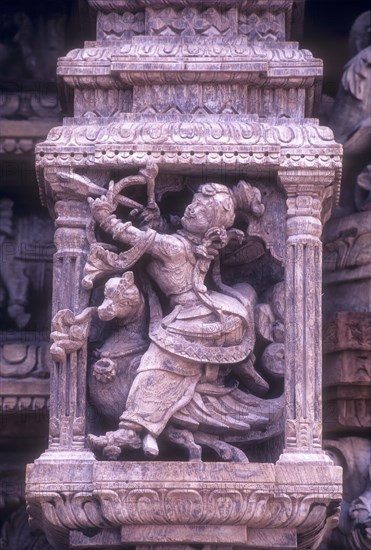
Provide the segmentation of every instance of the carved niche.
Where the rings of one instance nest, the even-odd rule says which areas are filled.
[[[20,120],[31,119],[39,123],[41,119],[60,118],[60,107],[56,91],[55,78],[55,69],[58,56],[63,54],[65,47],[65,40],[67,16],[67,6],[53,0],[44,8],[43,13],[38,13],[26,2],[21,0],[14,5],[9,4],[0,8],[0,47],[1,53],[0,64],[2,96],[0,102],[0,119],[7,119]]]
[[[253,286],[236,277],[233,286],[223,283],[219,253],[233,243],[233,256],[237,258],[241,248],[250,247],[250,257],[245,253],[244,263],[254,261],[257,253],[267,255],[266,243],[260,238],[260,247],[252,247],[246,231],[232,227],[239,215],[241,227],[250,219],[262,219],[265,209],[259,189],[241,179],[233,188],[215,182],[198,185],[189,178],[183,181],[183,188],[194,197],[181,218],[171,209],[164,218],[156,201],[156,178],[159,166],[150,161],[138,174],[124,177],[110,186],[99,198],[89,200],[93,224],[106,236],[103,242],[97,242],[98,232],[93,233],[83,275],[82,285],[89,290],[104,287],[104,298],[101,305],[88,307],[77,316],[69,309],[60,310],[53,319],[52,354],[54,361],[65,363],[69,353],[76,352],[86,344],[92,320],[96,319],[94,330],[102,335],[91,349],[88,372],[89,399],[99,416],[112,429],[104,435],[89,435],[90,445],[99,455],[109,459],[118,459],[122,449],[143,448],[145,454],[158,456],[158,440],[165,438],[186,448],[191,460],[201,460],[201,446],[207,445],[223,459],[247,461],[245,454],[228,442],[253,443],[283,433],[282,368],[278,368],[277,361],[283,362],[283,313],[279,303],[283,296],[283,285],[267,277],[259,283],[276,307],[261,302]],[[123,194],[143,187],[145,205]],[[167,193],[173,191],[171,177],[166,180]],[[282,270],[277,265],[275,277],[282,276]],[[263,363],[267,381],[259,372]],[[129,216],[117,213],[124,206]],[[108,242],[108,236],[118,243],[116,247]],[[210,271],[211,283],[204,280]],[[258,336],[259,348],[254,345]]]
[[[321,448],[321,231],[335,201],[342,152],[329,130],[311,119],[318,97],[321,63],[294,43],[280,42],[288,37],[293,3],[283,0],[254,2],[173,0],[90,0],[97,13],[97,40],[59,60],[58,73],[74,101],[75,118],[67,119],[37,149],[37,168],[43,196],[56,220],[52,333],[52,358],[49,448],[27,471],[27,497],[33,522],[43,527],[55,548],[112,547],[134,544],[235,544],[250,547],[305,548],[319,541],[328,516],[333,516],[340,498],[340,471]]]
[[[0,251],[2,259],[0,266],[0,288],[1,298],[0,313],[1,317],[0,366],[1,394],[0,399],[1,409],[5,412],[46,409],[48,402],[48,383],[50,360],[48,341],[48,329],[51,313],[51,302],[53,238],[53,225],[47,217],[35,214],[29,215],[14,214],[12,200],[3,198],[0,202]]]

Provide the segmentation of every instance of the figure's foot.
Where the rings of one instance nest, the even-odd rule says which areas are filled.
[[[144,436],[143,441],[143,450],[146,456],[155,457],[157,457],[159,453],[159,450],[156,439],[150,434],[148,433]]]
[[[92,434],[88,434],[87,437],[88,446],[94,450],[102,450],[107,444],[108,443],[106,435],[100,436],[96,436]]]
[[[129,448],[138,449],[142,447],[142,442],[138,432],[134,431],[135,430],[129,429],[119,428],[118,430],[111,432],[107,432],[106,436],[109,442],[117,445],[122,448]]]
[[[88,443],[91,449],[95,451],[102,451],[104,458],[108,460],[117,460],[121,453],[122,449],[126,448],[139,449],[142,445],[141,439],[138,433],[130,429],[117,429],[119,430],[108,432],[102,436],[96,436],[90,433],[87,438]]]

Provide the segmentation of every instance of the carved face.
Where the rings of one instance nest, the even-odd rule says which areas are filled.
[[[139,291],[134,283],[124,287],[121,278],[113,278],[106,284],[104,294],[104,301],[98,308],[98,315],[101,320],[105,321],[109,321],[115,318],[123,319],[124,318],[129,318],[137,312],[141,299]]]
[[[232,226],[235,218],[234,205],[230,192],[226,186],[215,183],[208,183],[201,186],[198,193],[195,194],[191,204],[187,207],[181,220],[183,228],[194,235],[201,236],[205,235],[206,231],[214,227],[222,228],[223,227],[228,228]]]
[[[211,227],[213,215],[212,209],[210,208],[209,199],[198,192],[194,197],[191,204],[186,207],[184,214],[181,220],[181,223],[184,229],[193,234],[201,236],[205,234],[207,230]]]

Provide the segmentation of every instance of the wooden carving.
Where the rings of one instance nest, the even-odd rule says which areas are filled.
[[[155,198],[155,181],[158,171],[156,164],[149,162],[139,173],[109,184],[109,190],[98,198],[89,200],[93,220],[106,237],[111,236],[118,247],[92,241],[84,272],[83,285],[88,288],[104,283],[104,299],[98,308],[89,307],[76,317],[70,310],[62,310],[55,315],[52,352],[54,359],[64,361],[67,353],[76,352],[86,341],[92,315],[96,312],[102,322],[116,322],[115,327],[99,348],[94,350],[88,375],[90,400],[99,413],[114,430],[101,434],[89,434],[90,447],[108,459],[118,459],[123,448],[143,449],[146,455],[158,456],[158,440],[164,437],[186,448],[191,460],[201,460],[201,447],[205,445],[213,449],[224,460],[248,461],[244,453],[227,442],[229,435],[243,443],[250,439],[252,430],[260,434],[282,414],[282,398],[266,399],[260,397],[268,392],[270,386],[255,368],[254,348],[256,337],[254,309],[257,302],[256,292],[248,282],[230,286],[223,283],[220,271],[219,253],[232,239],[242,243],[246,238],[243,232],[233,227],[238,211],[259,218],[265,213],[259,189],[242,180],[232,188],[213,182],[200,185],[180,221],[180,229],[173,230],[162,217]],[[148,200],[145,206],[122,193],[134,186],[145,186]],[[121,218],[117,212],[122,205],[129,212]]]

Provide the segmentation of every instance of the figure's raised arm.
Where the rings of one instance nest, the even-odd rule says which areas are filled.
[[[142,243],[146,243],[151,239],[151,247],[147,252],[155,257],[163,259],[177,252],[179,245],[177,241],[170,235],[164,235],[156,231],[152,227],[161,228],[161,215],[156,203],[149,201],[150,206],[145,207],[138,204],[135,209],[140,214],[134,217],[144,226],[143,230],[133,226],[130,221],[124,222],[119,219],[115,213],[117,207],[123,197],[118,195],[122,181],[118,184],[110,181],[108,193],[106,195],[96,199],[88,198],[93,218],[102,229],[108,233],[117,241],[134,246]],[[131,178],[135,176],[128,176]]]
[[[119,204],[131,208],[130,216],[134,213],[133,218],[142,216],[142,224],[150,218],[160,217],[159,210],[155,202],[154,190],[155,178],[158,172],[157,165],[152,162],[148,162],[146,166],[140,170],[138,174],[127,176],[115,183],[111,180],[107,194],[95,199],[88,199],[93,218],[102,228],[109,233],[117,240],[130,244],[135,244],[141,240],[142,231],[132,226],[130,222],[124,223],[114,214]],[[121,194],[123,190],[134,185],[146,185],[147,189],[147,207]],[[155,224],[148,223],[150,227]]]
[[[102,229],[111,235],[114,239],[124,243],[134,245],[141,241],[141,238],[144,232],[134,227],[131,222],[123,222],[119,220],[115,213],[118,203],[114,189],[114,183],[110,181],[109,189],[106,196],[102,196],[96,199],[89,198],[88,200],[91,210],[93,219],[97,222]]]

